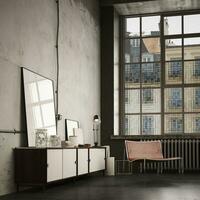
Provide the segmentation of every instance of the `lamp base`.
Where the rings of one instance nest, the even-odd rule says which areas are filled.
[[[98,142],[94,142],[94,147],[98,147]]]
[[[98,145],[98,142],[95,142],[93,147],[92,145],[92,148],[96,148],[101,146]]]

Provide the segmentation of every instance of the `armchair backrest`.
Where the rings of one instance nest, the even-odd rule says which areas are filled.
[[[154,141],[131,141],[125,140],[125,144],[127,159],[131,161],[135,160],[144,159],[161,159],[163,158],[161,142],[160,140]]]

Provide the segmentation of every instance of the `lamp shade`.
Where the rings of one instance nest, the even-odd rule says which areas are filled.
[[[100,116],[96,115],[94,115],[93,120],[93,122],[100,123],[101,123]]]

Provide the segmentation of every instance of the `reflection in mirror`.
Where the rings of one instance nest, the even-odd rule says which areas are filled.
[[[53,85],[53,81],[33,72],[23,68],[24,93],[25,94],[26,116],[27,126],[28,142],[28,146],[35,146],[35,133],[37,129],[46,129],[47,131],[47,136],[49,137],[51,135],[56,135],[56,130],[55,109],[54,102]]]

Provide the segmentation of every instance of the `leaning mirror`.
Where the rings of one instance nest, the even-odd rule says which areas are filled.
[[[22,68],[23,73],[24,93],[25,98],[26,116],[28,140],[28,146],[35,146],[35,134],[38,129],[46,129],[48,138],[51,135],[56,135],[56,127],[55,110],[53,86],[53,81],[40,75],[29,70],[25,68]]]

